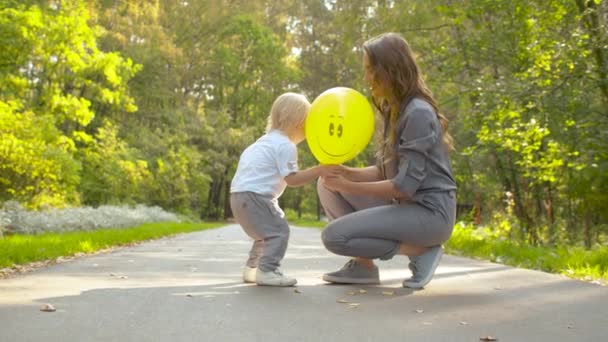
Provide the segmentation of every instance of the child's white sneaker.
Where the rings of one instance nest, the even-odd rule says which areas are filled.
[[[258,285],[273,286],[281,286],[285,287],[290,286],[294,286],[297,282],[297,280],[293,278],[287,277],[284,275],[277,269],[273,271],[265,272],[261,271],[258,267],[256,274],[256,282]]]
[[[256,276],[257,268],[253,267],[245,266],[243,270],[242,278],[244,283],[255,283],[256,281]]]

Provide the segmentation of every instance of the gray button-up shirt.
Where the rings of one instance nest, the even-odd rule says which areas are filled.
[[[406,101],[402,105],[398,121],[396,139],[392,160],[382,161],[384,177],[390,179],[398,190],[405,194],[412,200],[418,202],[422,199],[424,193],[455,190],[456,186],[446,146],[442,143],[442,128],[438,118],[432,106],[422,99],[415,98],[410,101]],[[385,138],[388,133],[385,126]]]

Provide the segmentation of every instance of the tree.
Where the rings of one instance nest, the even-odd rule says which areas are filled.
[[[0,176],[3,186],[0,192],[0,198],[5,200],[13,197],[35,207],[46,204],[54,205],[77,204],[80,199],[77,189],[80,177],[81,164],[75,154],[80,139],[90,137],[86,130],[96,114],[95,108],[104,108],[109,112],[122,113],[136,110],[133,100],[127,93],[126,83],[137,71],[137,65],[115,53],[103,53],[97,49],[95,31],[87,25],[87,10],[76,1],[63,1],[48,7],[19,5],[9,2],[0,11],[0,26],[3,30],[0,42],[0,59],[8,62],[0,66],[0,100],[3,118],[1,159],[3,167]]]

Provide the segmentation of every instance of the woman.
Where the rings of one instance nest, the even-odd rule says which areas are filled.
[[[386,33],[365,42],[363,46],[363,60],[365,80],[371,89],[373,102],[381,114],[383,122],[382,138],[378,144],[377,165],[364,168],[345,167],[343,176],[320,178],[317,188],[322,205],[331,221],[322,233],[323,242],[327,249],[337,254],[353,257],[341,270],[323,275],[323,280],[334,283],[379,284],[378,268],[374,265],[373,259],[387,260],[398,254],[409,256],[412,276],[403,282],[403,287],[422,288],[430,281],[443,253],[442,245],[451,235],[454,226],[456,201],[455,196],[456,186],[447,152],[452,148],[451,138],[447,131],[447,119],[439,113],[436,102],[426,85],[409,45],[399,34]]]

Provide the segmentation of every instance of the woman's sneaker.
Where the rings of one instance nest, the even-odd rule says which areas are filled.
[[[263,272],[258,268],[256,273],[256,277],[255,281],[257,285],[272,286],[283,286],[281,287],[294,286],[297,282],[297,280],[293,278],[287,277],[281,273],[278,269],[271,271],[267,272]]]
[[[245,266],[243,270],[243,273],[242,278],[244,283],[255,283],[256,281],[256,276],[257,268],[253,267]]]
[[[375,265],[371,268],[366,267],[358,263],[355,259],[350,259],[340,270],[333,272],[324,274],[322,279],[328,282],[344,284],[380,284],[378,268]]]
[[[443,247],[439,245],[431,248],[426,252],[421,255],[414,257],[410,257],[409,267],[412,272],[412,277],[404,280],[403,287],[418,289],[423,287],[430,282],[440,261],[443,254]]]

